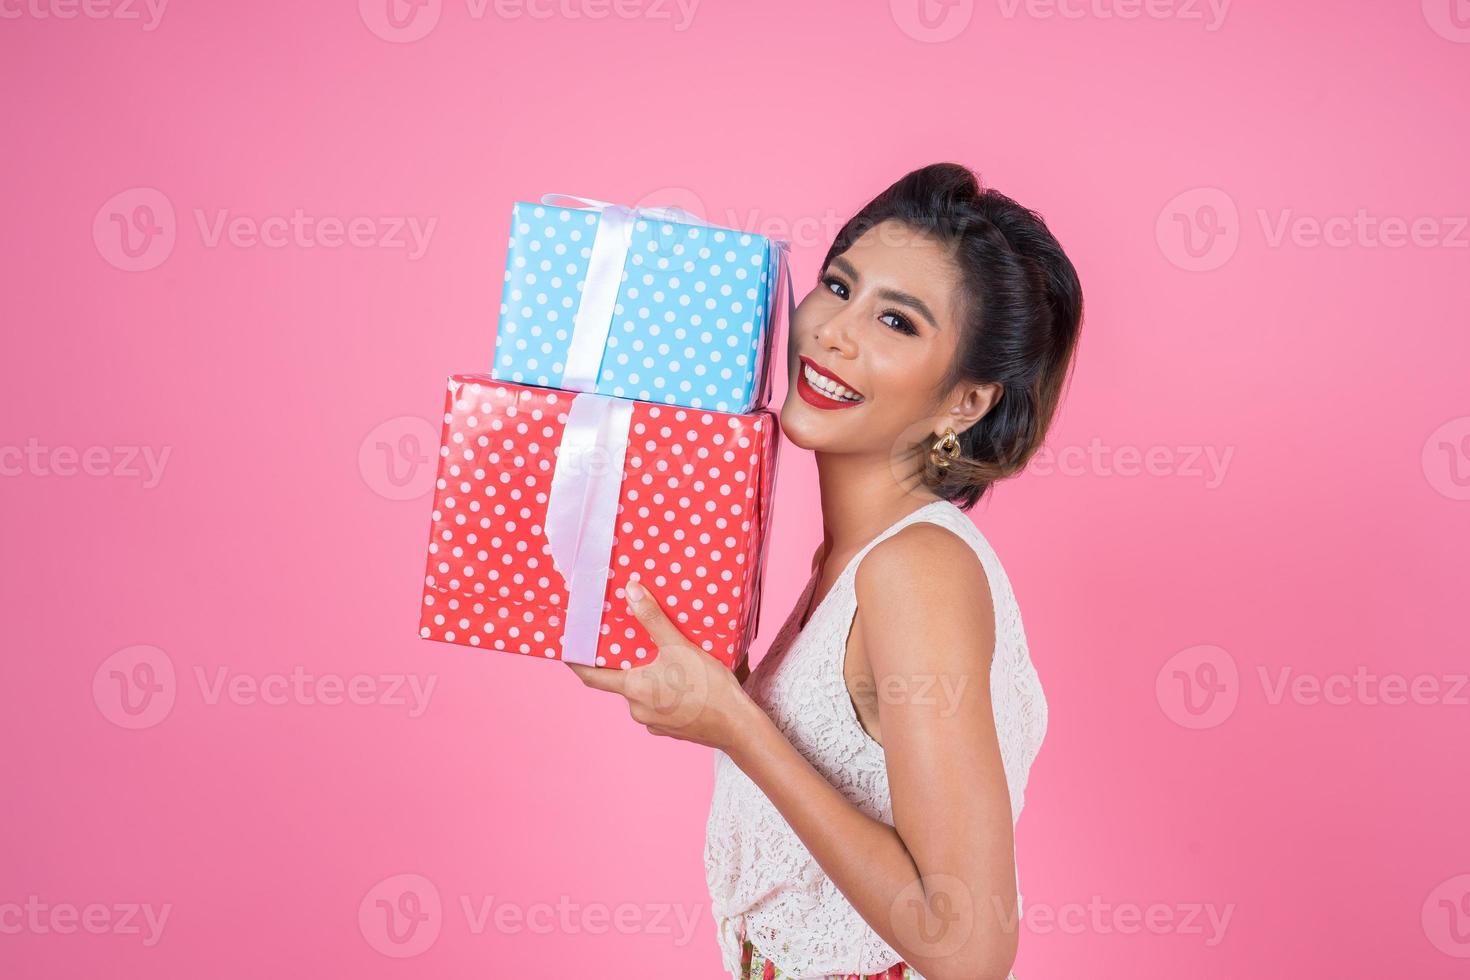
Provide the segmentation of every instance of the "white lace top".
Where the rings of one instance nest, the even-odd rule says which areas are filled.
[[[1014,820],[1021,812],[1028,773],[1043,740],[1047,719],[1046,701],[1030,659],[1018,608],[1009,581],[994,550],[968,516],[954,504],[939,499],[921,507],[884,530],[853,557],[802,628],[798,628],[822,568],[815,570],[801,598],[744,686],[796,748],[845,797],[869,816],[894,824],[884,750],[860,724],[843,677],[846,642],[857,606],[854,584],[858,563],[875,544],[915,521],[932,521],[952,530],[971,545],[985,568],[994,601],[996,642],[990,675],[993,709]],[[791,978],[881,972],[902,957],[874,932],[827,876],[769,798],[722,752],[716,749],[714,790],[705,843],[706,874],[724,967],[736,978],[740,970],[740,920],[754,946]]]

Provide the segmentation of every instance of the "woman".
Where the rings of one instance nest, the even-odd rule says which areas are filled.
[[[874,199],[841,230],[792,322],[782,429],[792,442],[816,453],[824,529],[806,589],[755,672],[729,671],[685,639],[644,586],[628,584],[629,605],[659,647],[650,665],[619,671],[571,665],[587,685],[624,694],[633,718],[655,733],[715,747],[716,781],[706,840],[707,875],[725,968],[738,978],[869,976],[939,980],[1004,980],[1016,955],[1020,907],[1012,835],[1029,769],[1046,730],[1046,704],[1029,656],[1016,600],[996,554],[966,514],[993,482],[1019,472],[1042,443],[1059,401],[1078,340],[1083,300],[1075,270],[1039,216],[980,183],[964,166],[937,164],[910,173]]]

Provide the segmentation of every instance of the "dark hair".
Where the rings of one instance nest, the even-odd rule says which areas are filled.
[[[869,229],[889,219],[928,235],[948,248],[960,272],[963,297],[960,312],[962,331],[956,356],[935,397],[942,398],[958,383],[1000,383],[1003,394],[984,416],[958,436],[962,454],[941,471],[931,458],[932,437],[911,448],[922,459],[920,479],[937,494],[968,511],[995,481],[1019,473],[1042,444],[1060,400],[1078,340],[1082,314],[1081,286],[1074,267],[1039,215],[994,189],[983,188],[974,172],[956,163],[937,163],[908,173],[872,200],[842,227],[823,261],[822,271]]]

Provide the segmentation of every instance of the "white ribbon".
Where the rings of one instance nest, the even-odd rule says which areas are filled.
[[[614,311],[637,219],[671,221],[715,227],[698,215],[676,206],[632,207],[571,195],[548,193],[542,196],[540,203],[557,207],[555,201],[574,201],[577,207],[600,212],[562,376],[556,387],[570,391],[594,392],[613,323]],[[785,262],[789,246],[785,240],[771,239],[775,267],[766,333],[755,355],[759,389],[752,405],[764,405],[769,383],[762,370],[776,331],[777,285],[784,281],[789,305],[795,309]]]
[[[626,455],[633,402],[592,393],[574,395],[557,455],[544,527],[556,569],[567,582],[568,602],[564,621],[562,660],[591,666],[595,663],[616,522],[616,512]]]
[[[638,208],[587,198],[554,193],[542,195],[541,203],[551,205],[558,200],[575,201],[579,206],[600,212],[585,279],[582,289],[562,378],[556,386],[564,390],[594,392],[612,325],[616,303],[636,221],[641,218],[709,225],[703,218],[677,207]]]
[[[709,226],[703,218],[677,207],[633,208],[570,195],[548,194],[541,197],[544,205],[564,198],[601,211],[560,388],[577,393],[569,410],[548,500],[545,528],[554,564],[566,581],[568,596],[562,651],[563,661],[595,665],[615,527],[633,403],[594,392],[635,223],[639,218],[676,221]],[[754,405],[766,403],[770,380],[765,366],[772,353],[784,291],[788,317],[794,314],[795,304],[787,262],[788,242],[772,239],[776,274],[771,286],[766,334],[758,349],[755,369],[759,384]],[[751,587],[756,603],[743,641],[747,648],[757,627],[767,536],[763,537]],[[774,464],[766,479],[774,482]]]
[[[551,193],[542,195],[541,204],[557,206],[554,202],[561,200],[574,202],[582,208],[601,211],[617,208],[633,212],[640,218],[678,222],[714,227],[710,222],[698,215],[676,206],[648,206],[628,207],[590,198],[573,195]]]
[[[601,212],[575,319],[564,371],[558,387],[568,390],[594,391],[611,328],[617,298],[637,215],[628,208],[612,205]]]

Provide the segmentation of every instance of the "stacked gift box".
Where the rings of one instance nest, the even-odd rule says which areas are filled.
[[[518,203],[514,207],[492,371],[449,378],[420,624],[422,637],[498,651],[623,669],[650,662],[658,651],[624,604],[625,585],[632,579],[647,585],[688,640],[732,668],[744,657],[755,633],[777,467],[778,423],[767,406],[777,323],[792,307],[784,242],[709,224],[679,209],[635,209],[580,199],[559,207],[550,194],[540,204]]]

